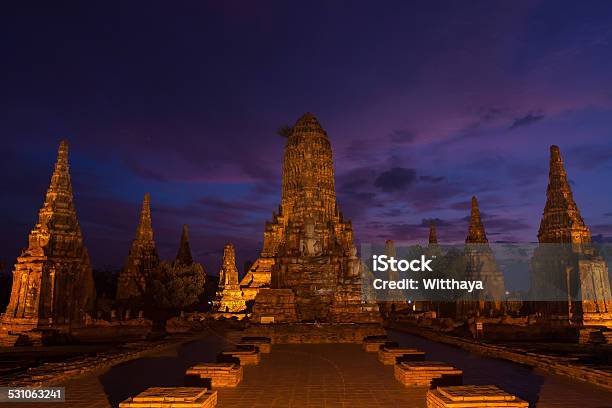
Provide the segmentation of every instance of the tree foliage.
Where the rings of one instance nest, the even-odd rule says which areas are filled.
[[[194,263],[187,265],[176,262],[171,263],[162,261],[151,278],[147,291],[151,302],[154,307],[158,309],[169,310],[182,310],[199,302],[199,296],[204,292],[206,277],[203,267],[198,263]]]
[[[277,134],[282,137],[288,138],[290,135],[292,131],[292,127],[288,125],[281,125],[277,130]]]

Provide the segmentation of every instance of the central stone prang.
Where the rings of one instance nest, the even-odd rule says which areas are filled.
[[[376,303],[362,302],[361,289],[361,262],[356,255],[351,222],[343,219],[336,201],[332,151],[331,144],[326,133],[312,114],[306,113],[294,125],[287,139],[283,166],[282,199],[278,214],[274,213],[272,221],[266,224],[263,247],[260,258],[255,262],[240,284],[247,301],[252,295],[255,300],[251,323],[380,323],[381,319]]]

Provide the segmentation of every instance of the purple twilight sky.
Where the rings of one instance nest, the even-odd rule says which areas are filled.
[[[329,134],[334,151],[339,208],[353,221],[357,242],[423,242],[427,235],[427,220],[436,217],[440,242],[461,241],[466,235],[470,196],[477,194],[490,240],[534,241],[545,199],[549,144],[560,145],[577,203],[593,234],[610,240],[612,231],[612,2],[513,1],[427,2],[356,2],[182,1],[76,2],[5,3],[0,18],[0,78],[1,190],[0,258],[9,270],[35,222],[51,173],[59,139],[68,138],[71,144],[71,167],[78,215],[94,266],[122,266],[134,235],[142,194],[151,192],[155,236],[162,258],[175,257],[182,223],[189,223],[195,258],[216,275],[225,241],[236,244],[240,262],[255,258],[261,245],[264,222],[279,203],[284,139],[275,134],[279,125],[292,124],[304,111],[312,111]]]

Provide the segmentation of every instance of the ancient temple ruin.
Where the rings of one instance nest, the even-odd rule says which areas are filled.
[[[143,199],[139,222],[136,232],[136,236],[132,243],[125,266],[118,278],[117,296],[116,297],[118,301],[136,301],[144,295],[146,288],[146,281],[158,266],[160,262],[153,236],[150,205],[150,194],[146,193]]]
[[[538,234],[539,244],[531,261],[532,284],[531,293],[533,311],[550,321],[581,326],[603,326],[612,327],[612,299],[607,264],[591,243],[591,235],[581,216],[573,197],[564,166],[559,147],[552,145],[550,149],[550,165],[546,201]]]
[[[215,299],[213,303],[213,307],[215,311],[214,317],[218,318],[223,317],[228,318],[235,317],[241,319],[245,317],[246,304],[239,285],[238,272],[236,267],[235,252],[233,244],[227,243],[224,248],[223,261],[219,276],[219,284]]]
[[[465,279],[474,281],[479,280],[483,282],[484,290],[466,296],[467,302],[462,302],[461,314],[468,315],[474,312],[489,314],[497,313],[501,310],[502,304],[505,294],[504,277],[496,262],[492,251],[489,245],[484,226],[482,222],[477,200],[474,195],[471,200],[471,206],[470,223],[467,236],[465,242],[464,254],[466,262],[466,274]]]
[[[433,220],[430,223],[429,227],[429,231],[428,244],[431,245],[436,245],[438,244],[437,235],[435,224]]]
[[[38,222],[29,234],[28,245],[18,258],[13,270],[13,282],[10,300],[1,322],[1,336],[5,338],[14,338],[18,335],[29,337],[32,343],[38,343],[45,333],[57,331],[68,332],[71,327],[81,325],[87,313],[91,313],[95,303],[95,291],[91,265],[78,221],[74,204],[68,159],[68,141],[62,141],[59,146],[55,167],[44,203],[38,214]]]
[[[253,321],[296,322],[380,322],[380,317],[376,303],[361,303],[361,263],[356,254],[351,223],[344,220],[336,202],[331,144],[326,133],[312,114],[306,113],[294,125],[287,139],[283,164],[282,197],[278,213],[274,213],[271,221],[266,223],[262,253],[241,283],[244,293],[257,293],[253,310]]]
[[[436,225],[432,219],[429,224],[428,244],[426,248],[425,253],[430,257],[437,257],[442,255],[442,249],[438,243]]]
[[[189,242],[189,236],[188,225],[184,224],[182,228],[181,238],[180,240],[179,249],[176,257],[175,262],[185,265],[190,265],[194,263]]]

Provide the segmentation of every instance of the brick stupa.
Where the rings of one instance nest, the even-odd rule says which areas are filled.
[[[559,147],[552,145],[550,149],[550,166],[546,200],[538,235],[539,246],[535,251],[531,262],[532,280],[532,310],[550,320],[578,326],[601,326],[612,327],[612,299],[607,264],[591,244],[591,235],[581,216],[573,197],[564,166]]]
[[[153,236],[150,205],[150,196],[147,192],[144,196],[141,209],[139,223],[136,232],[136,236],[132,243],[125,266],[118,278],[117,297],[117,301],[136,301],[144,295],[147,280],[158,266],[160,262]]]
[[[361,276],[362,266],[353,243],[353,234],[351,222],[344,220],[336,202],[332,150],[327,134],[312,114],[306,113],[294,125],[287,139],[283,164],[282,199],[278,214],[273,214],[273,220],[266,223],[263,247],[260,257],[242,281],[243,290],[247,293],[251,290],[268,286],[272,289],[258,289],[253,311],[253,321],[273,320],[279,322],[373,323],[381,321],[376,303],[361,303]]]
[[[500,312],[505,293],[504,277],[496,262],[492,251],[489,245],[484,226],[480,213],[477,198],[473,195],[471,202],[470,224],[465,242],[466,276],[466,280],[479,280],[483,282],[484,289],[467,296],[468,302],[463,304],[461,313],[465,316],[477,311],[480,314],[494,314]]]
[[[215,313],[212,315],[216,318],[224,317],[227,318],[235,317],[241,319],[245,317],[246,304],[239,285],[238,275],[238,271],[236,267],[235,254],[235,250],[233,244],[227,243],[224,248],[223,261],[219,276],[219,284],[214,304]]]
[[[188,225],[184,224],[182,227],[181,239],[180,240],[179,249],[176,257],[175,262],[184,265],[191,265],[194,263],[189,242],[189,236]]]
[[[62,141],[59,146],[55,167],[43,206],[39,212],[38,222],[29,234],[28,245],[18,258],[13,270],[13,282],[10,300],[2,319],[1,331],[4,338],[19,335],[28,338],[32,344],[39,343],[45,333],[58,331],[67,333],[72,327],[81,325],[86,312],[91,313],[95,300],[95,289],[89,255],[83,242],[83,238],[75,210],[68,160],[68,141]]]

